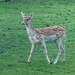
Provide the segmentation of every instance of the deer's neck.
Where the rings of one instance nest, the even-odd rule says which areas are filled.
[[[33,36],[35,33],[34,28],[32,26],[30,20],[26,25],[27,32],[29,36]]]

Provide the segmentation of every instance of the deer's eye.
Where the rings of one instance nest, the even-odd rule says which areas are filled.
[[[30,20],[28,18],[25,20]]]
[[[28,21],[30,18],[25,19]]]

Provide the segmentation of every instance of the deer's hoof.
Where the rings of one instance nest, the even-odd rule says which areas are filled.
[[[30,62],[30,60],[27,60],[27,62]]]
[[[53,64],[53,62],[50,62],[50,64]]]

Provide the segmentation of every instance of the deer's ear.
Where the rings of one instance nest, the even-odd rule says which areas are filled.
[[[30,13],[30,18],[33,18],[34,14],[33,12],[31,15]]]
[[[21,13],[22,17],[25,16],[25,15],[22,11]]]

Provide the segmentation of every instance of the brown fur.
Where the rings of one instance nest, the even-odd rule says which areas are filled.
[[[60,37],[65,31],[65,29],[59,26],[53,26],[49,27],[43,28],[38,28],[34,29],[36,33],[37,33],[48,36],[53,35],[57,35],[55,36]]]

